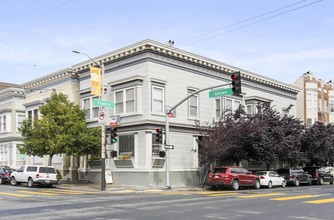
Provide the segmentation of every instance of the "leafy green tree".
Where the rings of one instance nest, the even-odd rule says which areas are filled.
[[[48,164],[51,165],[53,156],[59,154],[67,154],[77,156],[81,155],[94,154],[98,155],[100,151],[101,141],[101,135],[100,128],[87,128],[85,121],[85,113],[79,106],[72,102],[69,102],[64,94],[53,91],[50,98],[45,102],[47,103],[39,108],[42,118],[35,118],[32,123],[31,119],[25,120],[20,130],[24,139],[24,146],[21,150],[22,153],[26,153],[30,155],[39,156],[50,155]]]

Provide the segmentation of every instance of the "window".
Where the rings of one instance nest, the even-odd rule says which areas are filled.
[[[254,109],[253,105],[247,105],[247,114],[253,115],[254,113]]]
[[[164,87],[152,86],[152,112],[154,112],[163,113],[164,111]]]
[[[31,120],[32,122],[36,119],[38,119],[39,113],[39,109],[37,108],[29,110],[28,109],[27,114],[28,120]]]
[[[226,99],[225,106],[225,110],[227,111],[231,111],[232,109],[232,100],[230,99]]]
[[[307,107],[312,107],[312,97],[310,93],[307,94],[307,100],[306,98],[307,103]]]
[[[134,135],[132,134],[128,135],[120,135],[119,138],[119,154],[122,155],[131,155],[132,157],[136,156],[134,154]]]
[[[6,115],[0,115],[0,132],[3,132],[7,131],[7,119]]]
[[[241,105],[241,101],[237,100],[234,100],[234,110],[238,110],[240,105]]]
[[[115,111],[116,116],[118,114],[130,113],[135,112],[135,89],[133,88],[127,88],[129,89],[118,90],[120,91],[115,91]]]
[[[329,103],[329,110],[330,112],[334,112],[334,100],[330,100]]]
[[[317,108],[317,95],[315,94],[313,94],[313,101],[312,99],[313,103],[313,108]]]
[[[25,119],[26,118],[24,114],[17,114],[17,129],[21,127],[23,123],[23,122]]]
[[[192,118],[197,118],[198,116],[198,95],[196,94],[194,95],[190,97],[189,97],[188,101],[189,109],[188,116]],[[189,96],[190,94],[194,92],[192,91],[188,91]]]
[[[310,126],[312,125],[312,119],[311,118],[307,118],[307,124],[305,125]]]
[[[28,172],[36,172],[37,171],[37,167],[34,167],[28,166],[26,170]]]
[[[85,112],[85,119],[94,119],[98,118],[99,111],[99,107],[94,107],[93,102],[93,100],[98,99],[100,98],[96,96],[93,97],[91,97],[82,99],[82,107]]]
[[[222,113],[221,112],[221,99],[215,99],[215,116],[216,118],[220,118]]]

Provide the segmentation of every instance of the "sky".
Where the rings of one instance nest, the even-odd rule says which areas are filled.
[[[286,83],[292,83],[304,73],[310,70],[317,79],[321,79],[327,82],[334,79],[334,0],[183,0],[36,0],[2,0],[0,18],[0,82],[20,84],[72,66],[88,58],[71,52],[77,50],[87,54],[92,57],[96,57],[146,39],[154,40],[165,44],[170,40],[174,40],[174,47],[234,66]]]

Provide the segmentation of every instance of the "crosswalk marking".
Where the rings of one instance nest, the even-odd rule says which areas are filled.
[[[286,195],[283,193],[269,193],[267,194],[255,194],[251,195],[237,196],[237,198],[254,198],[263,197],[267,197],[281,195]]]
[[[27,197],[28,195],[17,194],[2,192],[0,192],[0,195],[10,196],[19,197]]]
[[[327,203],[331,203],[334,202],[334,198],[330,198],[326,199],[314,200],[309,201],[305,201],[304,203],[317,204]]]
[[[301,195],[297,196],[288,196],[286,197],[274,198],[271,199],[269,200],[280,201],[294,200],[301,199],[310,198],[319,197],[319,195]]]

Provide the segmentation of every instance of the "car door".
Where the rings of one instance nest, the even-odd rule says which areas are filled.
[[[242,176],[243,181],[244,185],[252,185],[254,181],[254,178],[251,176],[249,171],[243,168],[240,168],[240,176]]]
[[[272,179],[273,185],[274,185],[278,186],[276,185],[281,185],[281,179],[278,173],[277,173],[273,171],[272,170],[269,174]]]
[[[15,180],[16,178],[17,182],[21,182],[24,181],[24,175],[25,171],[24,173],[26,167],[24,166],[22,166],[17,172],[16,176],[15,174]]]

